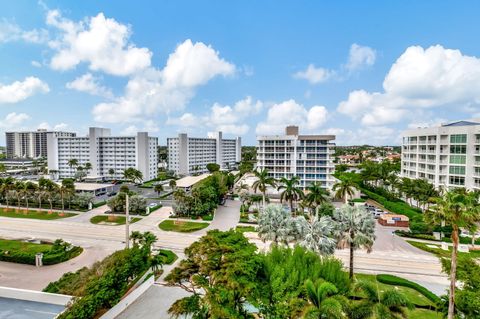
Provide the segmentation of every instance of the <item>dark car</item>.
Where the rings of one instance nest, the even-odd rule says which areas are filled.
[[[107,210],[103,213],[107,214],[111,214],[113,212],[111,210]]]

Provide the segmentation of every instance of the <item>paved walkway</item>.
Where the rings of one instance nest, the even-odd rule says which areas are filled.
[[[219,205],[216,212],[213,220],[208,227],[193,233],[191,234],[200,235],[204,235],[210,230],[214,229],[218,229],[222,231],[226,231],[237,226],[240,218],[240,201],[231,200],[227,200],[225,205]]]

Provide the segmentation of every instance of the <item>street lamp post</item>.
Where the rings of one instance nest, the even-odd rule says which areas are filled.
[[[129,249],[129,240],[130,242],[129,235],[130,237],[129,232],[129,196],[130,195],[126,194],[126,206],[125,204],[126,210],[126,223],[125,221],[126,229],[126,249]]]

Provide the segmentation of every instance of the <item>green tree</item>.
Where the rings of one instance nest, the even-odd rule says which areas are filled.
[[[375,238],[375,220],[372,214],[360,207],[354,206],[344,205],[341,209],[335,212],[333,219],[336,221],[335,234],[337,241],[338,248],[342,249],[349,248],[349,272],[350,278],[353,278],[354,264],[354,250],[361,248],[365,248],[369,252],[371,251]]]
[[[207,170],[211,173],[215,172],[220,170],[220,165],[216,163],[208,163],[206,166]]]
[[[282,177],[280,181],[280,186],[277,187],[278,191],[281,191],[280,196],[280,202],[286,201],[290,202],[289,203],[290,209],[292,213],[295,211],[293,203],[303,198],[304,194],[302,190],[298,186],[300,183],[300,179],[298,176],[294,176],[289,179]]]
[[[169,309],[169,313],[173,315],[191,315],[198,319],[200,314],[204,313],[206,318],[251,318],[244,306],[245,300],[255,293],[256,285],[256,279],[260,264],[259,258],[256,254],[256,246],[252,244],[239,232],[232,230],[225,232],[212,230],[184,250],[186,257],[165,279],[170,285],[181,287],[194,295],[176,301]]]
[[[175,189],[176,185],[176,181],[173,179],[172,178],[169,182],[169,187],[173,190]]]
[[[312,183],[307,187],[306,192],[305,199],[310,209],[312,210],[322,204],[330,202],[328,197],[329,193],[325,188],[323,188],[320,182],[315,182],[313,183]]]
[[[292,241],[298,239],[294,234],[298,234],[297,229],[296,220],[292,217],[292,213],[285,209],[280,205],[272,205],[267,206],[258,218],[258,225],[257,229],[259,237],[264,241],[272,241],[275,245],[279,243],[287,244]]]
[[[255,193],[256,193],[258,189],[262,194],[263,196],[262,204],[264,205],[261,207],[265,208],[266,204],[266,191],[268,186],[275,187],[276,183],[275,179],[269,175],[269,173],[267,169],[262,169],[264,170],[258,171],[258,170],[254,172],[255,176],[258,179],[253,183],[252,187]]]
[[[60,195],[62,208],[62,212],[64,212],[65,207],[64,203],[65,201],[65,197],[69,197],[74,195],[75,193],[75,188],[74,181],[71,179],[66,178],[68,179],[63,179],[61,185],[58,190]]]
[[[154,191],[158,194],[156,195],[160,195],[160,193],[164,191],[163,185],[161,184],[156,184],[154,187]]]
[[[76,168],[79,164],[78,160],[73,158],[69,160],[68,159],[67,165],[68,163],[68,166],[72,169]]]
[[[459,237],[459,231],[461,227],[468,228],[480,220],[480,207],[477,193],[468,191],[464,188],[456,188],[447,192],[442,197],[434,199],[434,205],[426,212],[425,217],[426,221],[439,225],[444,222],[446,226],[452,226],[451,240],[453,245],[451,256],[449,298],[448,319],[453,319],[455,311],[455,290],[457,278],[456,277]]]
[[[318,319],[328,318],[329,319],[340,319],[347,318],[344,310],[348,302],[346,297],[339,295],[339,291],[335,285],[329,282],[318,280],[314,283],[309,278],[305,284],[307,296],[311,304],[307,309],[306,307],[305,318]]]
[[[334,222],[329,216],[323,216],[315,215],[309,222],[302,216],[298,218],[296,224],[298,228],[299,245],[320,255],[330,255],[334,253],[336,243],[333,238]]]
[[[356,187],[356,183],[350,178],[344,178],[337,183],[333,185],[333,191],[335,191],[335,197],[339,199],[344,199],[345,203],[349,202],[348,201],[348,198],[353,196]]]
[[[391,289],[381,292],[379,290],[374,284],[364,281],[359,281],[355,286],[355,290],[360,292],[366,297],[359,302],[353,304],[349,312],[349,317],[355,319],[366,319],[393,318],[391,319],[400,318],[408,318],[407,316],[406,309],[413,307],[406,297],[401,293]]]
[[[112,168],[111,167],[108,171],[108,173],[110,177],[110,179],[113,179],[114,173],[115,175],[115,170]]]
[[[143,180],[143,176],[142,172],[132,167],[128,167],[130,168],[125,169],[123,173],[123,178],[133,183],[141,183]]]

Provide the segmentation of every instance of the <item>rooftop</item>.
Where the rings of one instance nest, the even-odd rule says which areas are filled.
[[[480,125],[480,123],[471,121],[465,121],[461,120],[463,121],[458,121],[442,125],[443,127],[458,126],[469,126]]]
[[[75,187],[76,190],[83,191],[96,191],[94,190],[110,187],[114,186],[112,185],[114,184],[109,184],[91,183],[74,183]]]
[[[184,188],[188,188],[192,186],[202,180],[206,178],[211,175],[208,173],[206,173],[201,175],[195,176],[187,176],[180,179],[176,181],[176,187]]]

